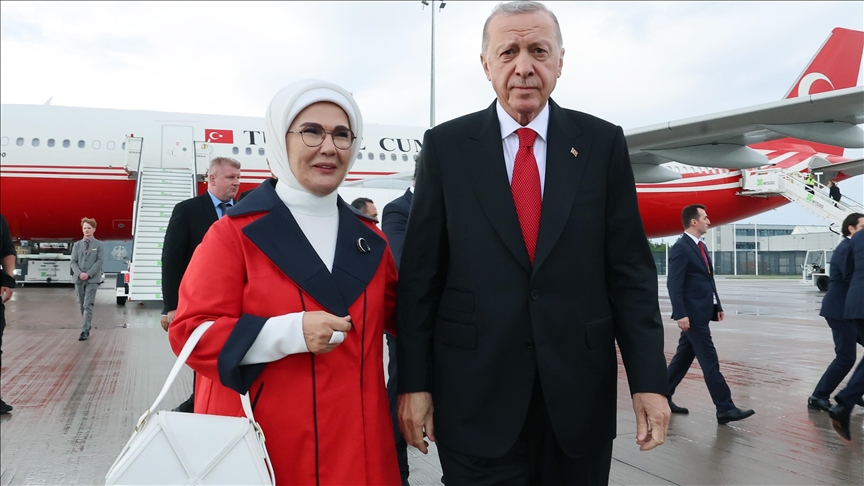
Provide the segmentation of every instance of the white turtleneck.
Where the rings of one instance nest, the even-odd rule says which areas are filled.
[[[337,202],[338,194],[335,192],[323,197],[316,196],[304,190],[297,189],[279,180],[276,185],[275,190],[281,201],[287,206],[298,225],[328,270],[332,272],[338,232],[339,218]],[[297,312],[269,318],[266,322],[242,361],[241,365],[272,362],[291,354],[308,352],[303,331],[303,320],[304,312]],[[335,331],[329,342],[334,343],[342,343],[346,333]]]

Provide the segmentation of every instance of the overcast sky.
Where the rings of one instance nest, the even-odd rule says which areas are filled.
[[[255,116],[261,117],[276,90],[296,80],[311,77],[332,81],[353,92],[367,123],[419,126],[429,125],[430,34],[432,9],[417,2],[0,2],[0,101],[4,103],[42,104],[51,96],[55,105]],[[835,26],[864,31],[864,2],[663,2],[546,2],[560,20],[566,52],[563,72],[553,96],[560,105],[598,115],[627,129],[774,101],[782,98]],[[436,123],[487,107],[495,96],[479,65],[482,24],[496,2],[451,1],[435,15],[436,91]],[[791,205],[748,220],[760,223],[824,224],[823,220]],[[864,177],[841,183],[841,191],[860,201],[864,198]],[[861,150],[846,155],[861,157]]]

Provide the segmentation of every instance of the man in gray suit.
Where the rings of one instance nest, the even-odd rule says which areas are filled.
[[[102,268],[104,261],[104,244],[93,237],[97,224],[94,219],[84,217],[81,221],[82,230],[84,237],[73,245],[71,259],[71,265],[80,308],[83,318],[82,330],[79,337],[79,341],[88,340],[91,327],[92,313],[97,289],[101,279]]]

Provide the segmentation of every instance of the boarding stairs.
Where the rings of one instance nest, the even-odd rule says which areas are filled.
[[[829,197],[829,188],[821,183],[817,183],[811,188],[804,182],[806,175],[800,172],[778,168],[767,168],[769,169],[742,170],[742,190],[737,194],[747,196],[761,196],[780,195],[804,208],[810,212],[829,221],[831,227],[838,233],[846,216],[854,212],[864,212],[864,208],[861,203],[852,200],[845,196],[836,202]]]
[[[138,166],[133,222],[133,253],[129,271],[129,299],[136,301],[162,300],[162,251],[165,234],[174,206],[178,203],[194,196],[197,191],[197,180],[192,167],[184,168],[165,168],[157,166],[150,166],[141,161],[141,147],[143,140],[129,138],[127,142],[127,161],[130,167]]]

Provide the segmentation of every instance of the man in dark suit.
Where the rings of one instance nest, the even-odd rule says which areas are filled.
[[[0,356],[2,356],[2,337],[6,326],[5,311],[5,303],[12,297],[16,283],[14,275],[16,260],[16,253],[7,222],[4,216],[0,213]],[[0,414],[7,414],[14,409],[0,398]]]
[[[668,393],[670,407],[673,413],[689,413],[688,409],[675,405],[671,399],[676,389],[689,369],[694,358],[698,359],[708,389],[717,411],[716,415],[719,425],[746,418],[754,414],[754,410],[737,408],[733,403],[730,390],[719,369],[719,362],[710,332],[709,321],[723,321],[724,315],[714,279],[714,269],[705,246],[701,238],[708,230],[710,223],[704,205],[695,204],[685,207],[682,212],[682,221],[686,232],[671,249],[669,255],[669,268],[667,278],[667,287],[672,307],[672,319],[676,320],[681,331],[677,350],[668,367],[669,386]]]
[[[235,159],[224,157],[217,157],[211,161],[208,171],[208,190],[205,194],[182,201],[174,207],[166,230],[162,255],[162,280],[163,310],[161,320],[162,328],[167,331],[176,314],[180,283],[195,250],[212,224],[225,215],[238,191],[240,183],[240,163]],[[194,408],[194,390],[192,396],[174,410],[185,412],[192,412]]]
[[[856,343],[864,345],[864,333],[855,322],[844,319],[845,302],[850,280],[845,274],[850,237],[864,227],[864,214],[853,213],[844,218],[842,230],[843,238],[834,251],[830,261],[830,272],[828,288],[821,305],[820,316],[824,317],[831,329],[835,346],[835,358],[825,371],[812,394],[808,399],[808,409],[829,411],[831,405],[829,397],[853,367],[856,361]]]
[[[612,441],[616,435],[617,374],[616,339],[624,359],[637,420],[637,442],[644,451],[664,442],[669,419],[662,324],[658,306],[656,269],[639,215],[633,175],[622,128],[586,114],[561,108],[549,98],[562,71],[564,50],[557,20],[545,6],[532,1],[496,5],[485,26],[480,60],[498,98],[487,110],[454,119],[426,132],[401,263],[397,301],[400,426],[408,443],[426,453],[424,434],[436,442],[448,486],[463,484],[561,484],[608,483]]]
[[[405,236],[416,180],[417,161],[415,161],[415,171],[411,186],[407,189],[403,195],[393,200],[384,207],[382,215],[382,229],[386,236],[397,267],[399,267],[404,244]],[[397,407],[397,383],[398,379],[396,341],[394,336],[385,332],[389,358],[388,363],[388,378],[387,387],[388,401],[393,422],[397,454],[403,486],[408,484],[409,470],[407,458],[407,444],[399,429]]]
[[[844,274],[849,281],[849,286],[845,305],[844,318],[853,321],[858,327],[858,332],[864,332],[864,278],[864,231],[857,231],[850,241],[850,247],[846,258]],[[836,404],[832,406],[829,412],[833,427],[845,440],[851,440],[850,420],[851,412],[856,402],[860,402],[864,393],[864,360],[856,368],[844,389],[835,395]]]

